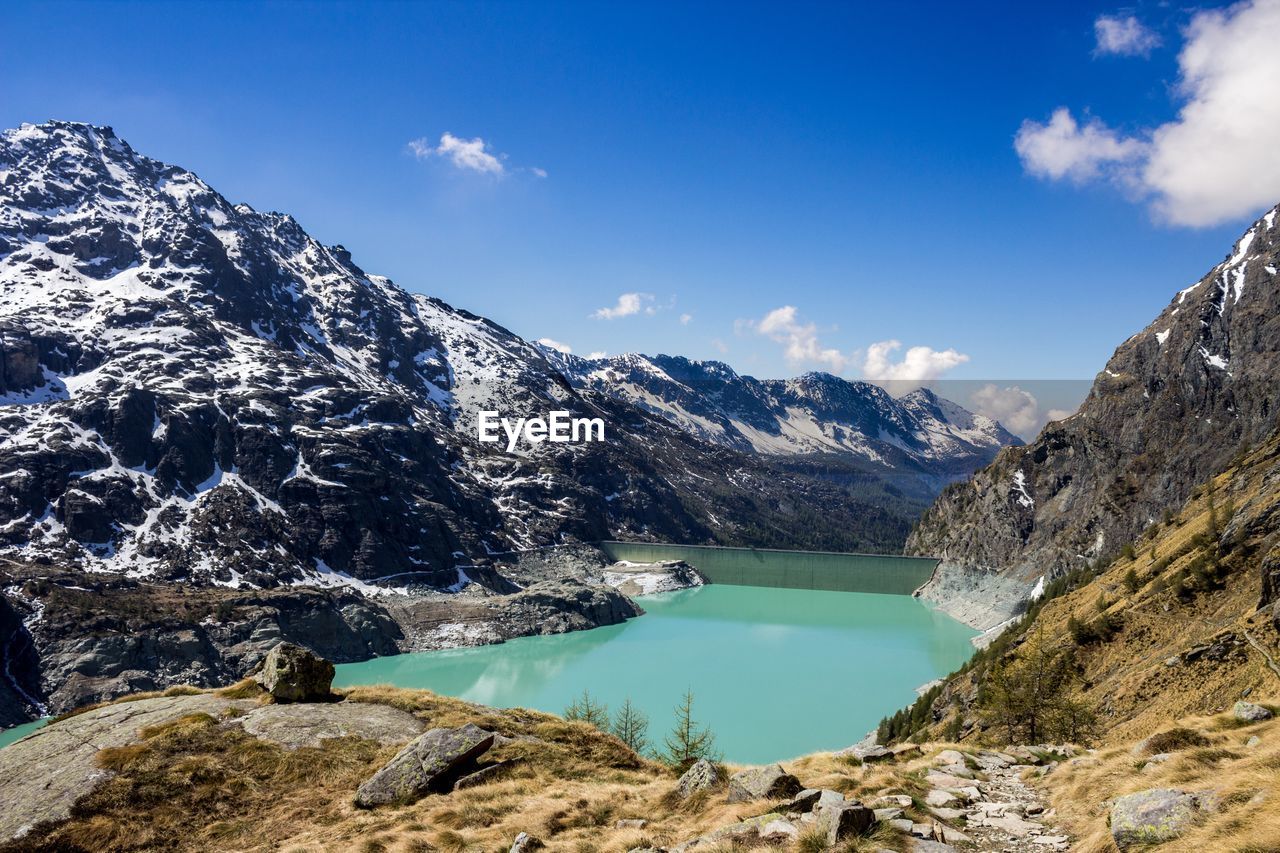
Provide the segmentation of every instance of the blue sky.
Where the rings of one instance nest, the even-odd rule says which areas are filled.
[[[1242,189],[1188,212],[1187,158],[1155,131],[1204,93],[1189,92],[1178,51],[1232,37],[1239,9],[1211,21],[1186,8],[1074,3],[1022,4],[387,4],[9,4],[0,70],[0,126],[60,117],[109,125],[143,153],[190,168],[232,200],[291,213],[321,241],[345,244],[364,268],[494,319],[524,336],[565,342],[578,354],[635,350],[720,359],[757,376],[784,376],[815,368],[863,375],[876,342],[901,341],[880,351],[891,372],[913,345],[924,363],[955,378],[1092,378],[1115,346],[1154,317],[1171,296],[1219,262],[1243,227],[1266,206]],[[591,316],[630,292],[640,310],[610,319]],[[1275,0],[1253,0],[1246,12],[1261,16]],[[1274,170],[1261,176],[1280,201]],[[1254,156],[1246,139],[1230,159]],[[948,349],[968,358],[936,361]]]

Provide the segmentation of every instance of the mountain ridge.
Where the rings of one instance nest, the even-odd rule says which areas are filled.
[[[1280,385],[1280,210],[1277,206],[1256,220],[1235,243],[1225,258],[1196,283],[1178,292],[1154,321],[1117,348],[1076,414],[1048,424],[1031,444],[1003,451],[967,482],[950,485],[921,519],[908,542],[908,551],[942,557],[939,571],[926,594],[975,627],[989,628],[1011,616],[1039,579],[1059,577],[1082,563],[1112,556],[1164,513],[1180,507],[1196,484],[1219,472],[1238,452],[1265,439],[1280,423],[1273,390]]]

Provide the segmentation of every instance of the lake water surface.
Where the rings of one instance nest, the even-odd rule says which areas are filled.
[[[381,683],[425,689],[496,707],[527,707],[559,714],[584,688],[614,709],[626,696],[650,717],[650,738],[658,743],[672,723],[672,709],[687,688],[695,693],[695,717],[712,728],[726,760],[757,764],[852,745],[883,718],[915,699],[914,688],[958,668],[972,653],[972,630],[909,596],[720,585],[712,585],[639,599],[647,614],[622,624],[555,636],[520,638],[495,646],[402,655],[338,666],[335,687]]]

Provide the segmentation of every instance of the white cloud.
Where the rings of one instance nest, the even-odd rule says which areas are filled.
[[[571,346],[546,337],[537,339],[537,343],[547,348],[554,350],[563,354],[572,354]]]
[[[1038,401],[1032,394],[1015,385],[1001,388],[989,382],[970,396],[971,409],[979,414],[995,419],[1014,433],[1023,434],[1039,425],[1038,410]]]
[[[1151,153],[1142,178],[1155,194],[1155,210],[1174,225],[1207,226],[1254,213],[1275,203],[1280,194],[1280,159],[1274,150],[1280,134],[1280,99],[1274,91],[1280,76],[1280,0],[1255,0],[1217,11],[1197,13],[1188,28],[1186,44],[1178,59],[1181,71],[1179,91],[1188,100],[1176,120],[1154,130]]]
[[[605,351],[593,351],[588,354],[587,357],[588,360],[597,360],[602,359],[607,357],[608,353]]]
[[[446,157],[455,168],[500,176],[504,175],[506,170],[500,157],[491,153],[488,142],[479,137],[467,141],[445,131],[441,136],[439,145],[433,147],[425,137],[413,140],[408,145],[410,151],[417,159],[425,159],[434,156]]]
[[[836,349],[822,346],[818,339],[816,324],[802,323],[797,318],[797,309],[793,306],[784,306],[770,311],[761,321],[745,323],[746,327],[784,346],[784,357],[789,364],[796,366],[810,363],[824,365],[836,373],[842,373],[849,366],[850,358]]]
[[[1130,162],[1142,156],[1146,146],[1139,140],[1122,138],[1095,118],[1081,127],[1066,107],[1060,107],[1054,111],[1049,121],[1043,124],[1030,120],[1024,121],[1015,137],[1014,146],[1026,169],[1031,174],[1052,179],[1069,178],[1078,182],[1098,176],[1102,167]]]
[[[1157,217],[1171,224],[1197,227],[1215,225],[1253,215],[1280,199],[1280,157],[1274,156],[1275,140],[1280,137],[1280,98],[1274,97],[1275,81],[1280,80],[1280,0],[1246,0],[1225,9],[1197,12],[1184,32],[1184,43],[1178,59],[1180,72],[1175,92],[1183,102],[1176,119],[1135,136],[1123,138],[1098,121],[1079,128],[1067,109],[1056,110],[1048,125],[1025,121],[1014,145],[1030,173],[1053,179],[1108,177],[1147,200]]]
[[[546,178],[548,174],[546,170],[538,167],[533,167],[529,170],[537,177],[542,178]]]
[[[933,379],[947,371],[969,360],[969,356],[952,349],[938,351],[926,346],[913,346],[906,351],[901,361],[891,362],[891,354],[902,347],[901,341],[887,340],[871,344],[868,348],[862,366],[863,375],[868,379],[883,380],[904,380],[917,381]]]
[[[1161,41],[1158,35],[1147,27],[1132,14],[1121,16],[1102,15],[1095,20],[1094,27],[1096,42],[1095,55],[1148,56],[1152,49],[1160,45]]]
[[[683,325],[688,325],[693,319],[693,315],[689,313],[682,313],[678,321]]]
[[[594,319],[611,320],[633,315],[643,312],[649,316],[657,312],[653,304],[654,295],[645,293],[631,292],[620,295],[615,305],[598,309],[589,316]]]
[[[725,342],[718,338],[716,338],[711,340],[711,344],[719,353],[724,354],[728,353],[729,348]]]
[[[1054,421],[1063,420],[1075,414],[1077,410],[1068,410],[1055,408],[1049,410],[1046,415],[1048,421]]]

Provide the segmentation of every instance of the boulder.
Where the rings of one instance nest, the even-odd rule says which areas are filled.
[[[697,761],[679,778],[678,789],[681,797],[686,799],[698,791],[714,789],[723,783],[723,775],[717,765],[704,758]]]
[[[533,851],[541,849],[545,846],[543,842],[537,838],[525,832],[519,832],[510,849],[510,853],[529,853]]]
[[[1237,719],[1251,722],[1255,722],[1267,720],[1273,717],[1273,713],[1265,707],[1253,703],[1242,701],[1237,701],[1233,708],[1233,716]]]
[[[874,762],[895,759],[895,753],[892,749],[876,744],[864,745],[860,744],[839,751],[835,754],[840,757],[853,757],[863,762]]]
[[[965,756],[957,750],[948,749],[940,752],[933,760],[934,765],[939,766],[948,766],[950,765],[963,767],[966,766]]]
[[[779,764],[774,764],[743,770],[733,775],[729,781],[728,803],[734,803],[760,799],[780,799],[794,797],[804,788],[796,777],[785,772]]]
[[[1174,789],[1154,789],[1118,797],[1112,805],[1110,816],[1111,833],[1117,845],[1122,849],[1136,845],[1157,844],[1176,838],[1195,822],[1200,811],[1197,799],[1193,794]]]
[[[472,724],[455,729],[443,728],[431,729],[408,744],[389,762],[358,787],[355,803],[366,808],[384,804],[412,802],[430,792],[446,792],[452,789],[458,770],[467,767],[492,746],[495,735]]]
[[[280,643],[269,652],[252,672],[253,679],[279,703],[327,701],[331,697],[330,688],[335,672],[333,664],[304,648],[288,643]]]
[[[885,823],[899,819],[903,814],[903,809],[895,807],[885,807],[881,808],[876,808],[873,810],[876,822]]]
[[[622,819],[615,822],[615,829],[642,829],[648,825],[648,821],[644,819]]]
[[[926,795],[925,800],[926,804],[935,808],[948,806],[957,800],[956,796],[944,790],[938,789],[933,789]]]
[[[847,800],[841,803],[822,806],[816,813],[818,817],[818,829],[824,835],[828,846],[833,847],[844,839],[860,835],[868,831],[876,822],[874,812],[856,800]]]

